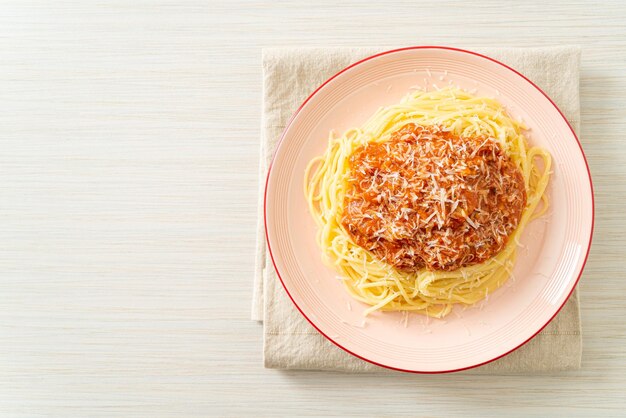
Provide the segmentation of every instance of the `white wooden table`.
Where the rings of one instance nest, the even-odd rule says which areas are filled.
[[[291,2],[129,1],[99,2],[14,1],[0,6],[0,417],[27,416],[293,416],[300,415],[389,416],[595,416],[624,414],[626,385],[626,230],[626,6],[617,0],[601,6],[576,2],[527,1],[517,5],[483,1],[401,2],[361,4],[357,2]],[[582,371],[548,376],[422,376],[398,374],[361,376],[316,372],[283,372],[262,369],[260,325],[249,320],[254,243],[261,88],[260,56],[262,46],[322,46],[443,44],[457,46],[534,46],[566,43],[582,45],[582,140],[594,178],[597,207],[596,232],[592,252],[581,285],[584,354]]]

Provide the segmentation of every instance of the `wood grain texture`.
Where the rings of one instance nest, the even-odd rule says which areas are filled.
[[[528,1],[509,5],[493,1],[391,2],[366,5],[348,1],[295,2],[119,1],[100,2],[2,2],[0,12],[0,416],[266,416],[325,415],[362,416],[620,416],[626,406],[626,282],[625,278],[626,112],[626,5],[619,1],[605,3]],[[541,376],[480,376],[352,375],[316,372],[282,372],[262,369],[260,325],[249,321],[254,250],[261,86],[260,56],[262,46],[352,46],[434,44],[461,46],[535,46],[567,43],[583,46],[581,73],[582,142],[593,173],[597,208],[596,230],[592,252],[580,286],[584,342],[583,367],[579,372]]]

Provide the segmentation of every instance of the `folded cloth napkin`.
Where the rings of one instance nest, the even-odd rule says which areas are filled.
[[[264,321],[264,363],[267,368],[329,370],[355,372],[368,372],[386,370],[352,356],[329,342],[310,325],[292,304],[278,279],[266,248],[263,218],[263,193],[266,174],[278,140],[288,120],[310,93],[332,75],[354,62],[388,48],[300,48],[296,49],[267,49],[263,51],[263,106],[259,177],[260,176],[256,260],[252,314],[252,320]],[[580,368],[582,346],[578,295],[575,291],[557,317],[537,336],[518,350],[498,360],[465,372],[488,374],[528,373],[571,370]],[[578,133],[579,127],[579,64],[580,50],[576,47],[552,47],[548,48],[477,48],[473,50],[494,58],[514,68],[532,80],[554,100]]]

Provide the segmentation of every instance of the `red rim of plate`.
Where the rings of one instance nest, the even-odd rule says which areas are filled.
[[[273,265],[282,286],[297,309],[312,326],[331,343],[357,358],[384,368],[403,372],[425,374],[439,374],[455,372],[466,370],[481,366],[499,359],[522,347],[537,335],[556,317],[570,297],[579,282],[587,262],[591,247],[595,220],[595,205],[594,192],[590,169],[579,139],[567,119],[559,108],[547,94],[527,77],[511,67],[499,61],[485,55],[471,51],[458,48],[443,46],[432,46],[416,46],[400,48],[386,51],[364,58],[348,66],[335,74],[313,91],[292,115],[281,135],[267,173],[264,194],[264,223],[267,245]],[[424,371],[404,369],[385,365],[366,358],[349,350],[321,331],[297,304],[287,288],[276,266],[267,231],[267,194],[269,179],[275,156],[283,141],[286,133],[295,118],[312,97],[316,95],[318,91],[332,80],[351,68],[377,57],[398,52],[418,49],[440,49],[461,52],[481,57],[505,67],[525,80],[542,94],[555,108],[568,126],[578,145],[586,167],[591,191],[592,214],[590,235],[586,255],[577,278],[572,289],[554,315],[528,339],[516,347],[490,360],[467,367],[441,371]]]

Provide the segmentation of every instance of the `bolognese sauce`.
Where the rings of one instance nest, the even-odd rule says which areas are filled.
[[[510,235],[517,227],[526,203],[526,190],[522,173],[494,138],[458,136],[438,126],[423,127],[410,123],[393,133],[388,141],[368,143],[356,149],[350,157],[350,172],[345,196],[342,224],[355,243],[400,270],[412,271],[424,268],[431,270],[452,270],[482,262],[492,257],[504,248]]]

